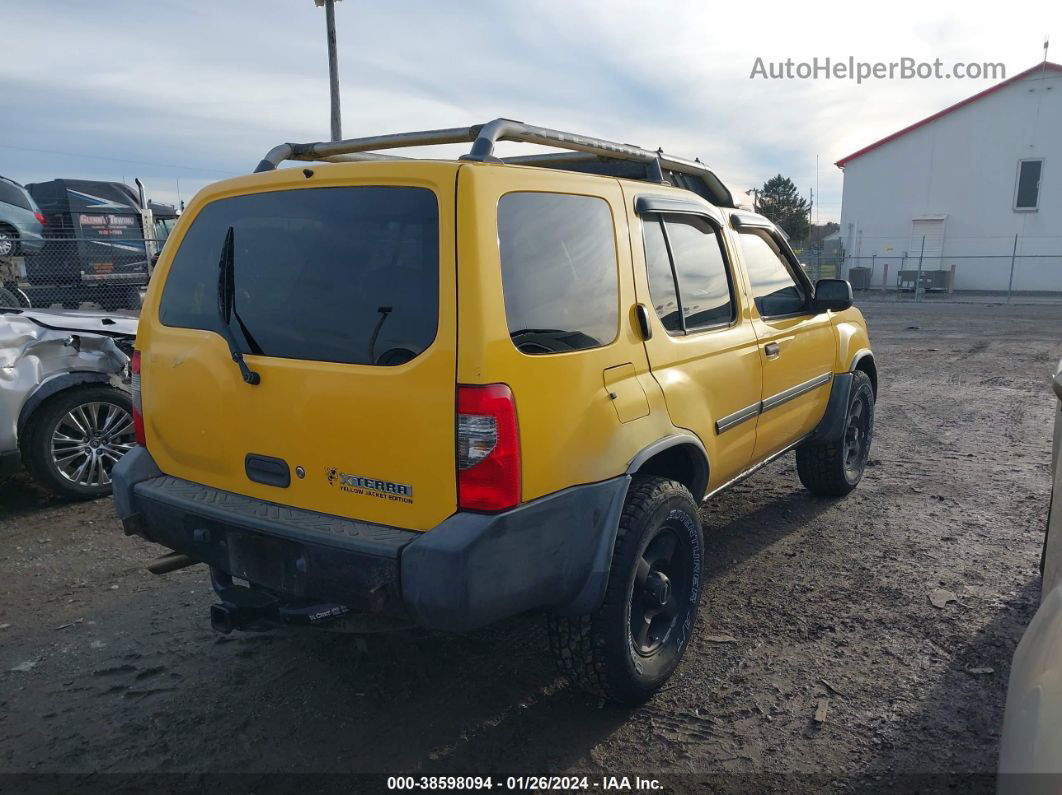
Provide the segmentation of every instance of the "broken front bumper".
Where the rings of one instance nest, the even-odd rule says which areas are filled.
[[[146,448],[137,448],[122,459],[113,474],[116,507],[125,529],[210,565],[218,592],[235,576],[275,593],[284,603],[337,605],[356,611],[408,617],[432,629],[467,631],[532,609],[549,609],[575,615],[594,611],[603,597],[618,521],[630,477],[626,476],[561,491],[499,514],[456,513],[428,532],[421,533],[303,510],[216,489],[160,473]]]

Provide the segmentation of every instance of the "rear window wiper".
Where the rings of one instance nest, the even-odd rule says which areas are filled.
[[[239,367],[243,380],[250,385],[260,384],[260,375],[248,367],[238,346],[231,329],[230,322],[235,309],[234,260],[235,256],[234,239],[234,228],[229,226],[226,235],[219,264],[218,289],[218,312],[221,323],[221,332],[227,343],[232,359]],[[256,347],[250,337],[243,323],[237,314],[237,319],[252,348]]]

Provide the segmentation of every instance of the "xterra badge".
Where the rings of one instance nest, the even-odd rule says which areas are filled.
[[[350,493],[412,504],[412,485],[388,481],[340,472],[337,468],[326,468],[326,476],[330,485],[339,484],[339,490]]]

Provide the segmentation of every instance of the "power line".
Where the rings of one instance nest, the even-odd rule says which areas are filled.
[[[243,172],[229,171],[200,167],[192,167],[188,166],[130,159],[61,151],[1,144],[0,148],[14,150],[64,156],[143,165],[148,165],[167,168],[171,168],[197,172],[205,172],[234,176]]]

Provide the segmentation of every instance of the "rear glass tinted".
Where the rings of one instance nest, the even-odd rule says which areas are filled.
[[[0,180],[0,201],[32,212],[35,208],[28,194],[20,187],[5,180]]]
[[[651,216],[645,219],[643,229],[645,254],[651,297],[657,314],[666,330],[670,332],[682,333],[683,329],[682,315],[679,308],[674,275],[663,232],[662,219]]]
[[[683,334],[730,323],[735,318],[730,277],[719,232],[711,222],[701,216],[676,214],[663,216],[647,215],[642,223],[647,271],[654,306],[663,325],[670,334]]]
[[[665,227],[670,245],[679,289],[684,324],[687,331],[728,323],[735,317],[727,269],[718,232],[707,219],[697,216],[676,215],[665,217]]]
[[[247,195],[215,201],[200,212],[185,235],[169,271],[160,306],[160,321],[165,325],[217,331],[222,327],[217,305],[219,265],[227,230],[233,228],[235,304],[231,328],[243,351],[276,357],[358,364],[397,365],[413,359],[434,341],[438,323],[438,206],[434,192],[423,188],[369,186],[293,190]]]
[[[614,341],[618,327],[618,272],[613,221],[609,205],[603,199],[584,196],[530,192],[506,194],[498,204],[498,231],[507,322],[512,342],[525,354],[548,354],[598,347]]]

